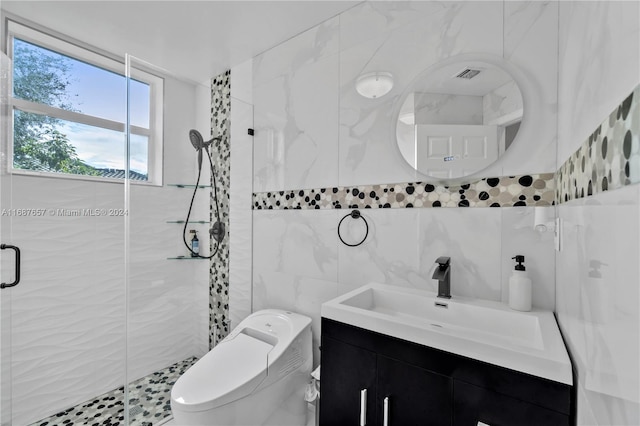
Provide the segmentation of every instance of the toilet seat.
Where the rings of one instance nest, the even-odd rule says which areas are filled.
[[[231,339],[226,339],[218,344],[215,349],[209,352],[191,367],[175,384],[172,389],[172,401],[179,406],[181,410],[193,412],[207,410],[221,406],[251,394],[267,376],[268,354],[273,349],[273,345],[243,333],[239,333]]]

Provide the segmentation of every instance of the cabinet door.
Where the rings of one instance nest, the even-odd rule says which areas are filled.
[[[322,343],[321,376],[320,426],[361,426],[361,415],[365,421],[364,425],[375,425],[376,373],[376,353],[323,336]],[[365,412],[361,413],[361,403],[365,404]],[[362,390],[366,390],[366,398],[364,398]]]
[[[379,355],[378,360],[378,396],[377,405],[379,425],[384,425],[384,416],[386,411],[387,421],[386,426],[394,426],[451,425],[453,388],[452,379],[412,365]],[[386,410],[384,401],[388,397]]]
[[[475,426],[480,423],[492,426],[511,426],[515,425],[522,426],[570,426],[570,416],[532,404],[456,380],[454,384],[454,426]]]

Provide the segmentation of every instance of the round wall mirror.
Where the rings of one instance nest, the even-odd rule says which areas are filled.
[[[419,76],[405,92],[397,118],[396,139],[398,147],[403,157],[416,171],[427,176],[443,180],[468,176],[476,173],[488,167],[500,158],[513,142],[518,133],[523,116],[523,104],[522,93],[513,77],[503,68],[494,63],[476,60],[450,60],[430,68]]]

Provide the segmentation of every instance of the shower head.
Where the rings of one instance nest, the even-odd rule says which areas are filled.
[[[221,139],[216,135],[210,140],[205,142],[200,132],[192,128],[189,132],[189,137],[190,141],[194,148],[198,151],[209,146],[213,141]]]
[[[189,132],[189,138],[192,144],[196,150],[200,150],[204,146],[204,142],[202,136],[197,130],[193,129],[192,128]]]
[[[200,169],[202,165],[202,155],[203,157],[202,151],[203,147],[208,153],[208,147],[214,140],[220,141],[221,137],[216,134],[213,138],[208,141],[204,142],[202,135],[196,129],[191,129],[189,132],[189,138],[191,143],[198,153],[198,168]]]

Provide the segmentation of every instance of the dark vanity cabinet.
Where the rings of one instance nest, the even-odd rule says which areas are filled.
[[[574,424],[573,413],[573,390],[571,386],[507,369],[323,318],[321,344],[321,385],[320,426],[410,426],[433,425],[475,426],[484,424],[494,426],[560,425],[567,426]]]
[[[321,386],[332,390],[321,396],[322,400],[321,405],[325,405],[325,397],[328,410],[321,411],[322,424],[331,425],[340,425],[355,424],[354,419],[360,419],[361,408],[363,412],[363,417],[367,418],[375,414],[376,371],[377,357],[375,353],[331,338],[322,338],[322,357],[327,359],[322,361],[321,374]],[[322,370],[327,364],[332,372],[325,378]]]
[[[487,425],[570,425],[567,414],[555,411],[470,384],[460,381],[456,381],[454,386],[453,425],[457,426],[476,425],[481,422]]]
[[[452,380],[447,377],[413,365],[380,355],[378,355],[377,378],[377,413],[382,413],[383,419],[374,424],[403,425],[417,425],[424,424],[424,419],[429,419],[429,425],[450,425],[451,398]],[[385,409],[385,398],[387,407],[385,411]],[[386,424],[384,421],[386,415]]]
[[[433,425],[450,425],[450,419],[452,382],[450,378],[426,370],[329,337],[322,337],[322,388],[332,390],[322,394],[321,411],[321,425],[348,425],[352,424],[383,425],[385,416],[388,424],[403,425],[415,425],[422,424],[420,419],[430,418]],[[324,373],[326,365],[328,373]]]

